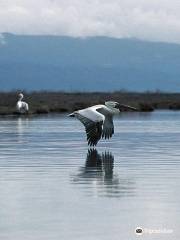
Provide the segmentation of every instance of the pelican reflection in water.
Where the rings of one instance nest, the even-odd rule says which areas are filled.
[[[133,181],[127,178],[120,178],[117,173],[114,173],[114,157],[111,152],[106,152],[106,151],[101,154],[100,155],[96,149],[89,149],[87,155],[86,159],[85,166],[80,168],[78,173],[73,179],[73,183],[78,184],[81,186],[85,187],[85,188],[90,194],[93,189],[93,194],[96,195],[100,196],[117,197],[121,197],[127,195],[133,195],[134,185]]]
[[[24,138],[24,135],[28,128],[29,124],[29,118],[20,116],[21,117],[18,117],[16,121],[15,120],[16,126],[17,140],[18,142],[23,144],[24,143],[26,142]]]

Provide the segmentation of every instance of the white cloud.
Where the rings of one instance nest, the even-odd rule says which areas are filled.
[[[132,37],[156,41],[180,42],[180,0],[94,0],[14,0],[0,0],[0,32],[8,32],[22,34],[50,34],[87,37],[85,36],[100,36],[123,37]]]

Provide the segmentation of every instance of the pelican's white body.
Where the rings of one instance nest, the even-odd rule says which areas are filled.
[[[19,99],[16,105],[16,108],[19,113],[27,113],[29,111],[29,107],[27,103],[23,101],[22,100],[24,96],[22,95],[24,94],[19,94]]]
[[[120,104],[116,102],[112,101],[107,101],[109,102],[105,102],[105,105],[97,105],[80,110],[76,111],[69,115],[71,117],[75,117],[81,121],[81,122],[85,127],[87,137],[88,145],[92,146],[96,146],[96,145],[101,138],[103,138],[107,139],[111,138],[114,133],[114,131],[113,116],[120,113],[120,107],[122,108],[123,107],[127,109],[135,110],[136,111],[137,109],[133,107],[127,106],[129,105]]]
[[[118,103],[110,101],[109,102],[105,102],[105,105],[97,105],[80,110],[76,111],[68,116],[74,116],[76,117],[84,124],[86,131],[88,143],[91,146],[95,146],[100,139],[101,138],[111,138],[114,133],[113,116],[116,114],[120,113],[119,109],[116,108],[116,107]]]
[[[105,118],[105,114],[104,116],[103,114],[98,112],[97,110],[100,109],[104,109],[104,111],[108,114],[112,116],[119,113],[120,112],[119,110],[114,108],[110,106],[104,105],[94,105],[96,106],[89,107],[85,109],[80,110],[76,111],[83,116],[93,121],[93,122],[97,122],[102,121],[104,122]],[[105,104],[107,104],[106,102]]]
[[[93,121],[94,122],[102,121],[103,120],[104,122],[105,117],[104,115],[96,111],[98,109],[102,107],[106,107],[103,105],[94,105],[96,106],[89,107],[85,109],[80,110],[76,111],[83,116]]]

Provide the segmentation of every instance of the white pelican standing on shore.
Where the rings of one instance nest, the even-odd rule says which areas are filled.
[[[88,145],[92,146],[96,146],[99,140],[102,138],[108,139],[111,138],[114,133],[113,116],[120,113],[121,109],[128,109],[132,110],[137,111],[137,109],[133,107],[115,102],[111,101],[107,101],[109,102],[105,102],[105,105],[97,105],[80,110],[74,112],[69,115],[71,117],[75,117],[81,121],[85,127],[86,132],[87,136]]]
[[[29,107],[27,103],[23,101],[22,102],[23,97],[24,97],[22,93],[21,92],[18,96],[18,101],[16,105],[16,108],[19,113],[23,114],[24,113],[28,113],[29,109]]]

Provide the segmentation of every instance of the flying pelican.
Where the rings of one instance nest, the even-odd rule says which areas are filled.
[[[87,137],[88,145],[92,146],[96,146],[99,140],[102,138],[108,139],[111,138],[114,133],[113,116],[117,114],[119,114],[122,109],[130,109],[136,111],[137,111],[137,109],[133,107],[115,102],[111,101],[107,101],[106,103],[105,101],[105,105],[97,105],[80,110],[74,112],[68,115],[68,116],[73,117],[75,117],[82,122],[85,127]]]
[[[29,107],[27,103],[23,101],[22,102],[23,97],[24,97],[22,93],[21,92],[18,96],[18,101],[16,105],[16,108],[19,113],[28,113],[29,109]]]

